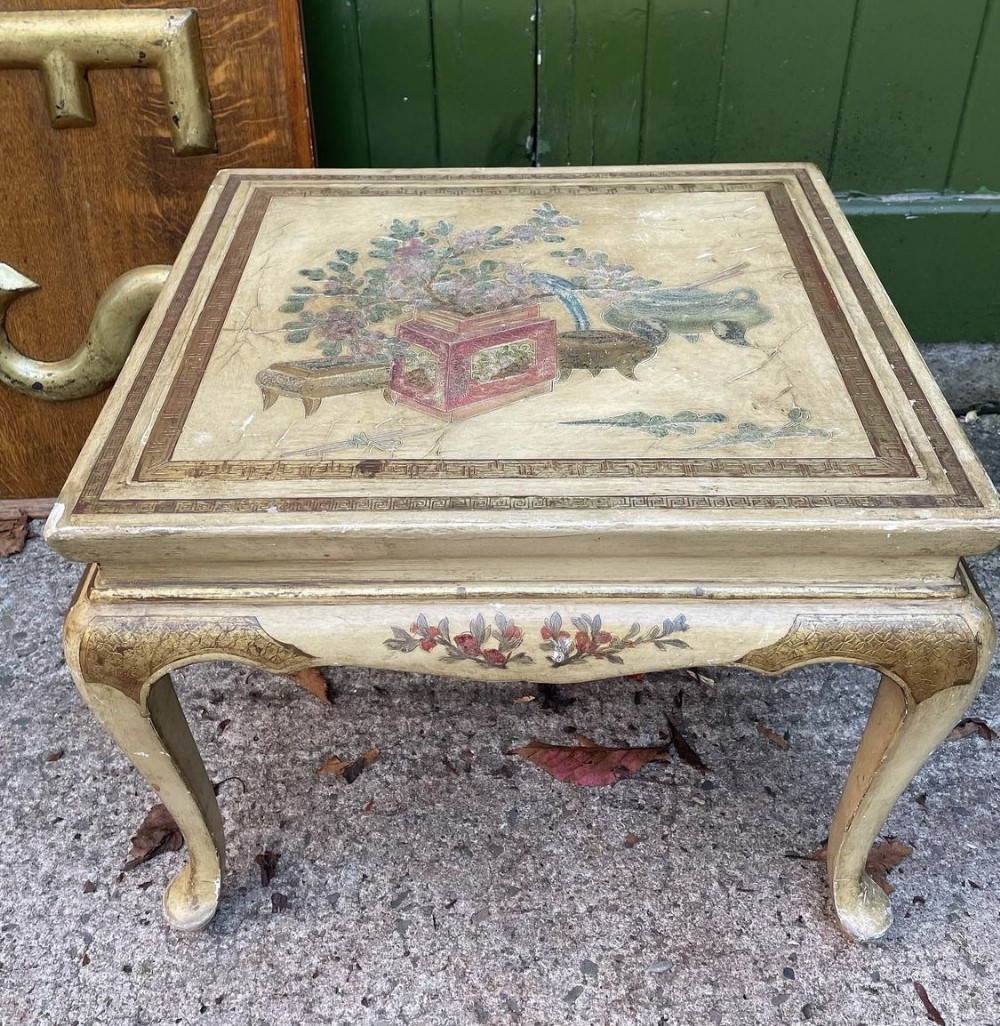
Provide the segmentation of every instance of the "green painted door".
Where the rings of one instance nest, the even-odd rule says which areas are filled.
[[[811,160],[826,172],[901,313],[918,339],[1000,340],[1000,160],[1000,0],[457,0],[303,0],[320,162],[328,166],[509,166]]]

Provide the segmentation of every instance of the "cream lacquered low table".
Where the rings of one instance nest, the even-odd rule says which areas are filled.
[[[220,176],[47,527],[48,542],[71,559],[91,563],[66,624],[66,657],[85,700],[179,821],[191,858],[165,892],[166,918],[180,929],[205,925],[217,907],[224,847],[220,811],[167,673],[191,661],[225,657],[282,673],[320,664],[347,664],[495,681],[573,682],[705,664],[741,665],[772,674],[808,662],[855,662],[883,672],[873,710],[832,824],[828,864],[839,924],[857,938],[878,937],[891,922],[887,898],[863,871],[867,852],[899,794],[977,694],[995,645],[991,618],[960,561],[1000,542],[999,501],[817,171],[804,164],[522,171],[239,172]]]

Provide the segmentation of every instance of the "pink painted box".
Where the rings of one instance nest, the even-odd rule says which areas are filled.
[[[552,318],[539,317],[539,306],[522,305],[498,311],[466,317],[445,311],[424,311],[397,326],[397,336],[406,346],[406,352],[393,359],[389,387],[393,400],[449,421],[463,419],[551,389],[557,373],[556,324]]]

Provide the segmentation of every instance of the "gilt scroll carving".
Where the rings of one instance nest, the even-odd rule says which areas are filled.
[[[750,652],[739,660],[740,665],[773,674],[804,663],[837,660],[861,664],[883,671],[903,684],[918,703],[947,687],[967,685],[975,677],[979,648],[977,636],[965,618],[957,614],[901,614],[861,615],[849,618],[839,614],[797,616],[789,632],[777,643]]]
[[[254,616],[234,616],[215,619],[199,619],[144,616],[140,617],[98,617],[87,626],[82,637],[80,656],[81,672],[86,680],[112,686],[137,702],[143,685],[161,671],[194,659],[233,659],[243,661],[276,673],[289,673],[315,665],[315,659],[294,645],[282,642],[271,636]]]

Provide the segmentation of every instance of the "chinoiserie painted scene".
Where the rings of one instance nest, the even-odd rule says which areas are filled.
[[[873,452],[832,354],[814,341],[823,334],[764,192],[729,192],[470,196],[272,197],[173,455],[196,460],[210,449],[214,459],[365,459],[387,454],[399,459],[586,458],[809,456],[868,458]],[[218,418],[219,395],[237,408]]]

